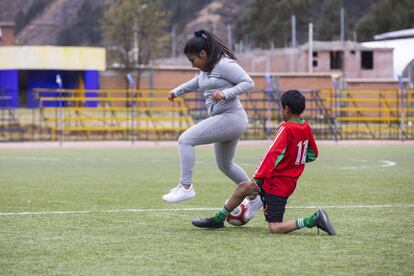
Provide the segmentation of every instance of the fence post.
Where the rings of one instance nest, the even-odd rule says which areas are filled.
[[[338,92],[340,77],[339,75],[332,75],[333,87],[333,98],[331,98],[331,101],[333,109],[334,130],[334,136],[335,142],[338,142],[338,135],[339,129],[337,119],[338,105],[338,101],[337,96],[338,98]]]
[[[399,88],[400,114],[400,140],[402,141],[404,140],[404,136],[405,130],[404,132],[405,126],[405,112],[404,114],[405,106],[405,90],[403,76],[399,75],[398,77],[399,83]]]
[[[267,113],[266,128],[265,126],[266,131],[266,135],[268,135],[271,131],[271,94],[272,90],[271,83],[271,77],[269,73],[266,73],[264,76],[266,82],[266,86],[267,104]]]
[[[63,98],[62,85],[62,79],[59,73],[56,76],[56,82],[58,85],[58,97],[59,117],[58,121],[59,137],[59,145],[62,146],[63,140],[63,101],[62,103]]]
[[[130,132],[131,140],[132,145],[134,145],[135,140],[134,129],[134,114],[135,98],[135,94],[134,81],[131,73],[127,73],[126,75],[128,82],[128,87],[130,99],[130,106],[131,112],[130,110],[131,122],[131,128]]]

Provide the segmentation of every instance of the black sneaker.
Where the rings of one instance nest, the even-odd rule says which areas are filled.
[[[317,220],[316,223],[317,228],[322,230],[326,232],[330,235],[336,235],[336,231],[335,230],[330,222],[327,212],[323,209],[319,209],[316,213]]]
[[[211,218],[199,219],[194,219],[192,220],[192,224],[197,227],[203,228],[214,229],[219,229],[224,228],[224,223],[222,222],[220,223],[215,221],[214,217],[209,217]]]

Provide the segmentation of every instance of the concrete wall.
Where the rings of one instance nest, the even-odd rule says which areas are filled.
[[[141,76],[141,88],[162,89],[171,89],[189,80],[198,74],[198,71],[189,67],[187,68],[164,68],[160,67],[143,70]],[[311,74],[303,73],[270,73],[278,83],[278,88],[282,90],[293,89],[333,89],[332,75],[328,73],[315,73]],[[378,90],[387,89],[398,89],[399,85],[398,81],[390,79],[372,79],[346,78],[347,88],[352,89],[374,89]],[[127,88],[125,77],[121,71],[111,69],[100,73],[100,85],[101,89],[123,89]],[[265,73],[249,73],[254,81],[257,90],[266,89],[267,85],[265,78]],[[136,77],[136,72],[132,75]]]

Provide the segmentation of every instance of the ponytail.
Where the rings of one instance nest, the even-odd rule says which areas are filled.
[[[194,54],[199,54],[203,49],[207,54],[207,58],[205,66],[205,71],[209,73],[224,55],[232,59],[236,60],[236,56],[230,48],[224,44],[225,43],[212,33],[208,31],[202,29],[194,33],[194,37],[189,40],[186,44],[184,48],[184,53],[187,54],[193,53]]]

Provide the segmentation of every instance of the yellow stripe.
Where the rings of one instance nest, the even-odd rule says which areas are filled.
[[[89,101],[91,102],[95,101],[100,102],[123,102],[127,103],[133,101],[134,98],[136,102],[169,102],[168,98],[144,98],[136,97],[132,98],[124,97],[112,97],[105,98],[99,97],[42,97],[38,99],[41,102],[54,102],[56,101],[75,102]],[[175,101],[178,102],[182,102],[185,101],[181,98],[176,98]]]
[[[61,89],[39,88],[35,88],[34,87],[33,92],[40,93],[57,93],[61,92],[66,93],[77,93],[81,92],[92,93],[106,93],[104,94],[111,93],[148,93],[165,94],[169,93],[170,90],[166,89],[139,89],[135,90],[121,89],[97,89],[93,90],[89,89]]]
[[[62,118],[62,121],[109,121],[107,122],[114,121],[131,121],[131,117],[114,117],[109,116],[105,117],[66,117]],[[180,116],[178,117],[136,117],[135,116],[134,121],[192,121],[192,117],[188,116]],[[57,117],[47,117],[47,116],[43,118],[49,121],[58,121],[61,119]]]
[[[337,117],[336,119],[339,121],[398,121],[401,119],[398,117]]]
[[[127,111],[131,112],[131,108],[121,107],[63,107],[62,109],[65,111]],[[133,111],[187,111],[187,108],[183,107],[137,107],[133,109],[135,110]],[[56,107],[46,107],[42,108],[45,111],[55,111],[60,108]]]
[[[132,131],[130,130],[139,131],[183,131],[187,129],[186,127],[159,127],[149,128],[137,127],[132,129],[129,127],[65,127],[61,130],[64,131],[114,131]],[[58,128],[54,128],[53,126],[52,130],[56,131],[60,131],[60,129]]]

